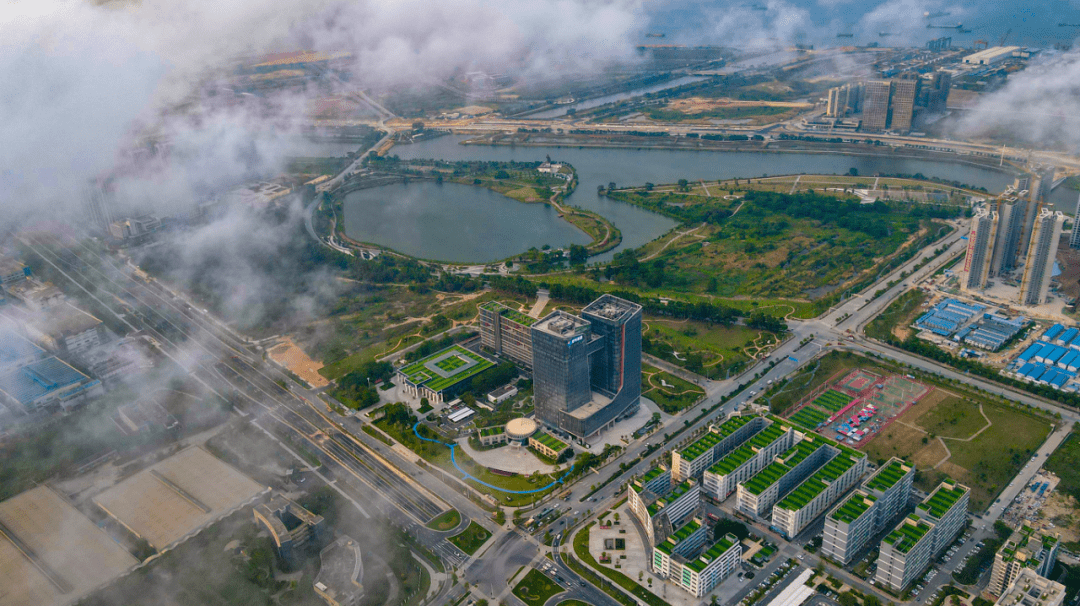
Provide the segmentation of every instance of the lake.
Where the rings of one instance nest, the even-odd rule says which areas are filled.
[[[591,238],[561,218],[553,208],[544,204],[525,204],[484,188],[452,183],[439,184],[431,181],[416,181],[350,192],[344,199],[344,223],[347,235],[353,239],[380,245],[416,257],[456,263],[486,263],[514,256],[532,247],[540,248],[547,244],[553,247],[590,243]]]

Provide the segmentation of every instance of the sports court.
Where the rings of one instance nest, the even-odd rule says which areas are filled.
[[[885,377],[856,368],[840,378],[833,377],[807,395],[795,408],[788,418],[797,424],[854,447],[858,447],[877,434],[910,406],[930,392],[930,388],[908,377],[893,375]]]

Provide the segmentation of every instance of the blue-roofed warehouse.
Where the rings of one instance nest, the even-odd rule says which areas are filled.
[[[1055,344],[1063,347],[1071,345],[1069,344],[1080,335],[1080,329],[1073,327],[1066,330],[1057,337],[1054,341]]]
[[[1055,324],[1046,330],[1044,334],[1040,338],[1040,340],[1048,342],[1053,341],[1060,333],[1064,331],[1063,325],[1059,324]]]
[[[0,373],[0,396],[10,404],[16,404],[28,409],[55,404],[65,408],[70,408],[87,397],[100,394],[103,390],[100,381],[92,379],[55,357],[51,357]]]
[[[15,332],[7,329],[0,329],[0,372],[26,364],[43,358],[47,355],[44,350]]]

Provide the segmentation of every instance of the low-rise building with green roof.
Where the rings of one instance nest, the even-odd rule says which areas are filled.
[[[815,434],[805,434],[804,438],[796,442],[794,446],[775,458],[771,463],[749,479],[738,484],[737,491],[737,506],[740,511],[756,518],[769,519],[773,506],[790,491],[834,457],[839,451]]]
[[[856,457],[841,451],[811,476],[801,483],[774,506],[772,514],[772,527],[779,529],[787,538],[794,538],[816,518],[826,512],[841,496],[858,483],[865,473],[867,466],[866,456],[858,452]]]
[[[874,579],[876,584],[887,587],[896,592],[902,592],[909,584],[920,576],[930,564],[934,551],[934,524],[912,514],[902,520],[885,538],[882,542],[877,563],[878,567]]]
[[[675,481],[682,481],[689,478],[701,479],[703,472],[719,459],[732,451],[764,428],[769,423],[765,418],[757,415],[730,416],[723,424],[711,425],[707,432],[684,447],[676,449],[672,456],[672,473]]]
[[[505,426],[500,425],[482,428],[477,430],[477,438],[481,445],[486,446],[492,446],[505,443],[509,440],[505,431]]]
[[[495,366],[494,362],[479,354],[470,351],[459,345],[453,345],[421,360],[399,368],[395,371],[398,384],[411,396],[427,398],[431,403],[442,403],[462,392],[470,384],[466,381]]]
[[[796,432],[792,428],[770,421],[767,426],[734,450],[721,458],[703,473],[703,490],[713,498],[722,501],[735,492],[738,483],[747,480],[767,465],[778,455],[791,448],[796,439]]]
[[[742,547],[736,536],[727,534],[701,553],[701,544],[691,553],[680,548],[690,539],[683,540],[679,545],[679,552],[675,553],[675,546],[665,550],[658,547],[653,550],[653,571],[676,586],[698,598],[703,597],[737,569],[741,559]]]
[[[570,446],[566,443],[545,432],[538,432],[528,438],[528,445],[542,454],[552,459],[558,459],[563,452]]]

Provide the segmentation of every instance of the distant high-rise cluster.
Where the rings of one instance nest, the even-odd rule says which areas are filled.
[[[1072,230],[1070,238],[1070,248],[1080,248],[1080,222],[1080,200],[1078,200],[1073,222]]]
[[[937,71],[925,78],[910,72],[889,80],[873,80],[857,84],[850,84],[830,89],[827,99],[826,118],[842,118],[850,114],[862,113],[862,131],[877,132],[889,129],[904,132],[912,130],[919,110],[923,109],[932,113],[940,113],[945,111],[951,83],[951,73],[944,71]]]
[[[1056,252],[1064,221],[1064,214],[1047,208],[1046,201],[1053,186],[1055,167],[1040,167],[1031,174],[1017,179],[1013,186],[991,203],[976,210],[970,230],[962,284],[966,290],[981,290],[987,288],[990,277],[1005,276],[1018,269],[1022,269],[1017,303],[1024,305],[1038,305],[1046,302]],[[1078,241],[1074,234],[1072,241]]]

